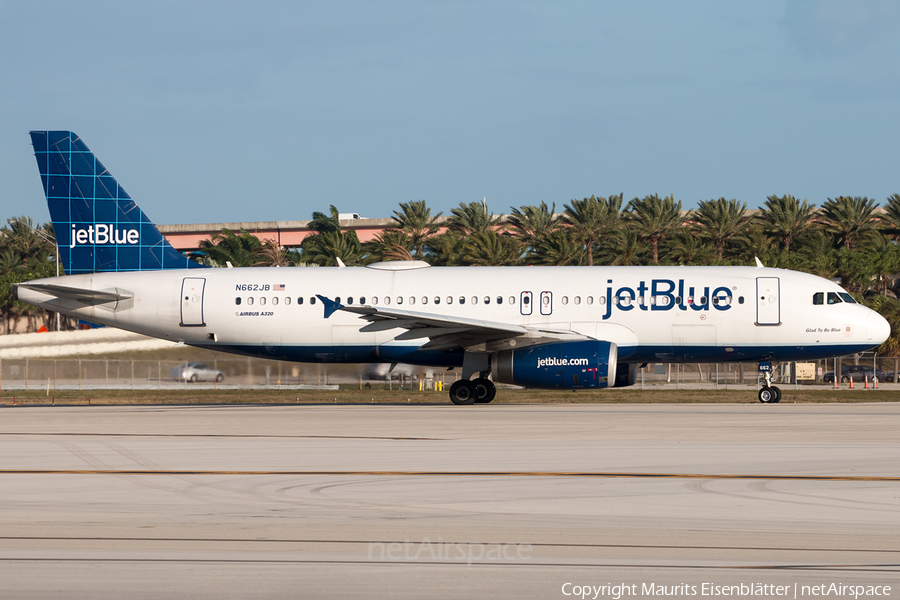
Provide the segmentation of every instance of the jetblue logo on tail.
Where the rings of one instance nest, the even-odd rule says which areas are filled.
[[[78,245],[100,245],[113,244],[118,245],[122,244],[137,245],[139,242],[139,233],[137,229],[120,229],[112,224],[100,224],[90,225],[86,228],[80,228],[76,225],[72,224],[71,229],[70,248],[74,248]]]

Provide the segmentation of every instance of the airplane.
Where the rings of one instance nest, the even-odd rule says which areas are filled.
[[[459,406],[493,401],[497,382],[543,389],[597,389],[634,385],[641,364],[683,362],[757,362],[765,380],[757,395],[762,403],[778,403],[782,392],[770,381],[771,362],[811,360],[861,352],[879,345],[891,334],[888,322],[831,281],[805,273],[763,267],[721,267],[650,266],[632,267],[435,267],[419,260],[382,262],[359,267],[295,268],[211,268],[198,264],[175,250],[78,136],[69,131],[31,131],[31,137],[65,275],[20,283],[15,290],[16,299],[53,312],[201,348],[287,361],[330,363],[403,363],[440,368],[461,368],[461,378],[448,389],[451,401]]]

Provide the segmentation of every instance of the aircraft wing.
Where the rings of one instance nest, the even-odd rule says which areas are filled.
[[[374,332],[400,328],[407,331],[396,336],[394,340],[430,339],[419,349],[426,350],[448,350],[458,348],[476,352],[495,351],[559,341],[587,340],[591,338],[571,331],[544,329],[499,322],[383,307],[369,306],[345,306],[320,295],[318,297],[325,306],[325,318],[329,317],[338,310],[355,314],[370,324],[361,327],[360,332]]]
[[[87,304],[101,304],[134,298],[132,293],[116,289],[110,290],[98,290],[75,288],[51,284],[20,283],[16,286],[23,288],[43,293],[63,299],[75,300]]]

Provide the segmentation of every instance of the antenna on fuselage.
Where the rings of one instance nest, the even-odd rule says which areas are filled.
[[[753,257],[755,258],[756,266],[759,268],[764,268],[764,266],[760,259],[757,257]]]

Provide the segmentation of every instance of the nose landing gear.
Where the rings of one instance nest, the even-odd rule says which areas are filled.
[[[771,385],[771,363],[759,363],[759,371],[764,373],[765,383],[760,389],[758,393],[758,398],[761,403],[776,403],[780,402],[782,395],[781,389],[776,386]]]

